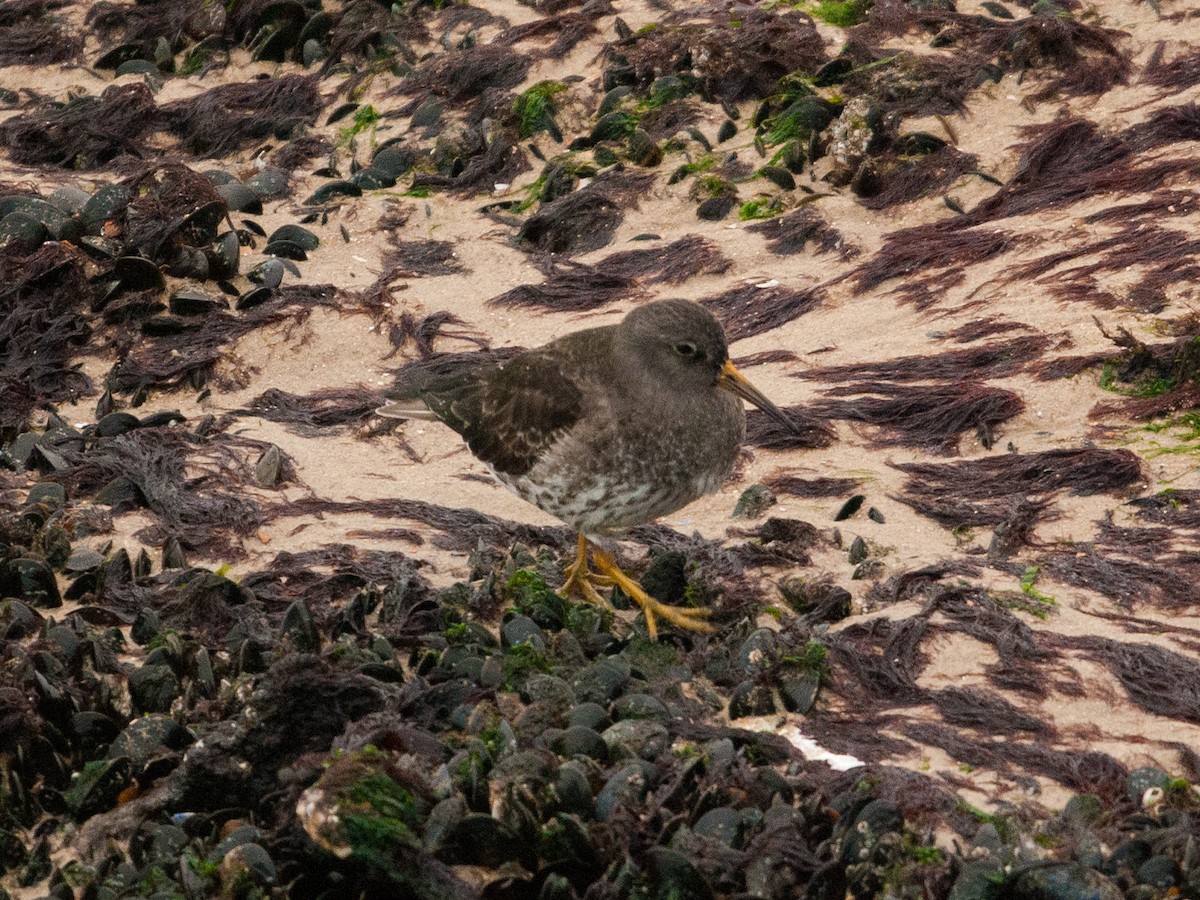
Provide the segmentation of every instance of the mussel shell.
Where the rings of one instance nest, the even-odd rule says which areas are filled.
[[[181,316],[203,316],[219,310],[227,310],[228,306],[224,301],[211,297],[203,291],[196,289],[183,289],[172,294],[169,300],[169,311],[173,314]]]
[[[252,289],[244,293],[238,297],[235,303],[235,309],[240,310],[250,309],[260,305],[270,299],[274,292],[274,288],[263,285]]]
[[[358,197],[362,195],[362,188],[352,182],[339,180],[327,183],[316,190],[304,201],[304,205],[314,205],[324,203],[342,196]]]
[[[142,45],[138,43],[129,43],[120,45],[109,50],[98,58],[92,65],[96,68],[117,70],[123,63],[142,58],[143,50]]]
[[[44,223],[33,216],[23,212],[14,211],[0,219],[0,246],[18,242],[31,246],[39,245],[49,238],[50,234]]]
[[[274,289],[282,283],[286,268],[280,260],[273,258],[264,261],[250,271],[247,276],[251,281],[263,287]]]
[[[271,233],[268,241],[272,243],[276,241],[288,241],[307,251],[315,250],[319,245],[319,238],[312,232],[298,225],[291,224],[281,226]]]
[[[263,251],[265,255],[298,261],[305,261],[308,257],[303,247],[290,241],[282,240],[276,240],[267,244]]]
[[[112,274],[120,283],[122,291],[137,291],[153,289],[162,289],[166,286],[162,273],[154,262],[139,256],[125,256],[117,259],[114,264]]]
[[[87,234],[99,236],[105,222],[123,213],[133,195],[131,187],[121,184],[113,184],[100,188],[85,204],[79,214]]]
[[[237,275],[240,267],[240,240],[236,231],[227,231],[220,236],[207,254],[210,276],[215,279],[226,279]]]
[[[216,190],[224,199],[230,211],[245,212],[254,215],[262,214],[263,210],[261,199],[255,191],[241,182],[230,182],[216,185]]]

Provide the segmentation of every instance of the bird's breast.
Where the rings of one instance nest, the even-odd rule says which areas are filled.
[[[745,433],[745,416],[740,400],[721,391],[698,402],[685,398],[659,397],[650,402],[583,418],[563,439],[550,449],[532,470],[519,478],[501,479],[520,496],[585,533],[614,534],[674,512],[699,497],[719,489],[733,465]]]

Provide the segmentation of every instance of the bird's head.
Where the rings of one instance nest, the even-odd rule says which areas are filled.
[[[656,372],[664,382],[678,391],[709,390],[719,381],[723,368],[728,361],[728,351],[724,333],[719,323],[703,306],[687,300],[671,299],[645,304],[631,311],[619,325],[619,342],[630,349],[631,355]]]
[[[669,299],[645,304],[631,311],[619,325],[619,343],[624,343],[632,352],[631,356],[655,371],[663,382],[678,392],[707,392],[715,386],[726,390],[751,403],[788,427],[794,427],[792,420],[744,377],[729,359],[727,341],[722,327],[709,311],[699,304],[684,299]]]

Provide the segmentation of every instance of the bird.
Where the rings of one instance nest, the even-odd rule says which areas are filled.
[[[672,606],[655,599],[618,566],[612,543],[631,528],[670,514],[720,487],[731,471],[746,433],[745,400],[791,429],[792,420],[738,371],[729,357],[725,331],[709,310],[692,300],[664,299],[635,306],[620,322],[576,331],[515,355],[463,354],[441,366],[419,367],[407,378],[402,369],[378,414],[390,418],[439,420],[455,431],[501,483],[517,495],[577,530],[576,559],[566,567],[561,595],[578,597],[607,608],[599,589],[617,586],[643,610],[649,637],[657,639],[657,619],[694,632],[714,633],[708,608]]]

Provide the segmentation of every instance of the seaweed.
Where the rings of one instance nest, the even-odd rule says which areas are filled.
[[[969,321],[950,331],[943,333],[939,337],[961,343],[969,343],[997,334],[1015,330],[1033,330],[1030,325],[1005,319],[999,316],[987,316],[982,318]]]
[[[939,274],[927,274],[922,287],[927,291],[939,291],[963,281],[962,271],[1029,244],[1031,240],[1028,236],[1010,234],[991,227],[965,228],[964,216],[890,233],[886,237],[880,251],[850,274],[859,290],[868,291],[893,278],[941,269]],[[930,303],[917,301],[918,308],[924,308]]]
[[[526,154],[517,147],[514,134],[505,129],[485,130],[485,122],[457,133],[455,141],[442,144],[435,158],[439,168],[438,172],[417,172],[412,178],[412,189],[439,187],[452,189],[466,196],[493,191],[497,182],[510,182],[518,175],[530,168]]]
[[[696,235],[687,235],[663,246],[617,252],[600,260],[597,266],[611,276],[636,279],[646,284],[662,284],[679,285],[693,276],[722,274],[731,267],[732,262],[713,241]]]
[[[385,401],[384,393],[363,387],[347,388],[325,388],[307,395],[296,395],[273,387],[253,398],[242,413],[256,416],[265,420],[301,427],[299,433],[313,433],[341,426],[362,426],[374,416],[376,411]]]
[[[1074,791],[1096,793],[1111,804],[1124,795],[1125,785],[1129,773],[1126,767],[1109,755],[1098,751],[1059,750],[1039,744],[1005,740],[971,739],[944,725],[918,722],[908,724],[900,728],[903,734],[920,742],[939,747],[956,759],[972,765],[985,765],[1009,774],[1025,772],[1038,774],[1060,783]]]
[[[389,330],[389,337],[394,349],[388,356],[392,355],[409,340],[413,341],[421,358],[429,358],[435,354],[434,343],[437,338],[444,337],[472,344],[481,349],[488,348],[489,340],[477,332],[458,316],[448,311],[443,310],[430,313],[418,320],[410,313],[401,314],[399,325]],[[447,326],[455,326],[455,330],[449,330]]]
[[[94,27],[96,35],[105,46],[138,45],[139,59],[154,59],[154,53],[160,39],[176,49],[181,37],[203,9],[205,0],[186,0],[176,3],[132,6],[100,0],[89,7],[84,22]]]
[[[753,283],[746,283],[717,294],[702,298],[699,302],[710,310],[721,322],[731,343],[775,329],[813,310],[825,300],[824,291],[819,288],[796,289],[776,284],[761,285]]]
[[[107,384],[111,391],[138,394],[151,389],[170,390],[188,387],[199,390],[218,374],[218,365],[226,356],[226,346],[258,328],[278,324],[297,324],[306,320],[317,307],[335,308],[335,288],[331,285],[297,283],[277,288],[266,302],[236,315],[221,313],[209,316],[202,330],[162,336],[145,345],[131,346],[124,340],[113,341],[120,350],[120,359],[108,373]],[[235,369],[222,374],[218,382],[229,385],[240,384],[246,376]]]
[[[492,43],[504,46],[510,46],[552,35],[553,40],[533,50],[532,55],[538,59],[560,60],[585,39],[596,33],[597,28],[593,17],[580,12],[570,12],[539,19],[506,28],[493,39]]]
[[[549,277],[539,285],[527,284],[519,285],[487,301],[488,305],[510,308],[538,308],[562,312],[579,312],[595,309],[620,299],[640,300],[647,296],[633,277],[610,272],[604,264],[588,265],[569,260],[558,260],[548,256],[539,266]]]
[[[432,240],[418,241],[395,240],[380,262],[382,274],[389,281],[405,278],[449,275],[463,272],[467,269],[458,258],[453,242]]]
[[[655,27],[642,30],[615,45],[614,58],[621,62],[632,83],[645,87],[662,76],[678,75],[694,79],[700,92],[707,98],[718,98],[728,102],[765,97],[774,91],[780,79],[792,73],[811,73],[825,60],[824,44],[810,16],[792,9],[781,14],[752,7],[735,12],[713,4],[673,14]],[[693,21],[678,23],[685,16]]]
[[[18,3],[15,8],[5,16],[5,21],[0,26],[0,66],[42,66],[54,63],[63,63],[77,58],[84,50],[84,37],[74,29],[41,14],[55,4],[25,5]]]
[[[774,493],[804,498],[817,498],[845,496],[857,488],[862,481],[854,478],[818,477],[805,478],[793,473],[799,470],[784,469],[777,471],[764,479],[762,483]]]
[[[1090,544],[1076,544],[1067,547],[1044,550],[1038,557],[1039,570],[1046,576],[1074,586],[1086,587],[1131,609],[1142,603],[1169,609],[1189,608],[1195,599],[1195,586],[1200,575],[1200,561],[1191,553],[1160,553],[1150,562],[1122,558],[1113,553],[1105,553]]]
[[[788,427],[762,411],[756,409],[747,411],[745,444],[761,449],[777,450],[800,449],[815,449],[830,446],[837,439],[831,427],[803,405],[793,405],[781,408],[791,423]]]
[[[1165,525],[1172,529],[1200,529],[1200,490],[1188,489],[1167,489],[1149,497],[1133,500],[1128,505],[1136,510],[1139,518],[1148,522]]]
[[[863,207],[873,210],[881,210],[935,194],[951,185],[962,176],[975,170],[978,164],[977,156],[960,151],[953,147],[946,146],[916,160],[900,158],[874,157],[874,164],[877,168],[882,183],[878,189],[862,199]]]
[[[854,245],[846,242],[844,235],[828,223],[814,209],[804,208],[786,215],[748,226],[746,231],[764,235],[768,251],[776,255],[791,255],[803,252],[810,242],[814,244],[817,255],[837,251],[840,259],[847,260],[858,256],[861,251]]]
[[[1105,492],[1116,492],[1138,484],[1144,476],[1139,458],[1130,451],[1121,449],[1073,448],[1021,454],[1014,453],[952,463],[909,463],[893,465],[910,476],[906,489],[919,483],[922,492],[955,494],[971,500],[987,500],[1021,494],[1047,494],[1062,490],[1085,496]]]
[[[831,660],[837,668],[835,679],[840,694],[848,700],[865,704],[868,709],[874,704],[885,703],[891,708],[917,705],[926,701],[927,692],[917,684],[916,677],[926,660],[920,648],[928,626],[927,620],[920,615],[897,621],[878,618],[868,622],[852,624],[838,632],[827,634],[825,640]]]
[[[1033,530],[1040,520],[1047,518],[1046,514],[1051,505],[1049,500],[1032,500],[1027,497],[1018,495],[1009,500],[1007,510],[1000,509],[998,503],[985,507],[994,515],[998,514],[1004,516],[995,521],[987,516],[965,517],[956,522],[957,526],[994,525],[995,529],[988,550],[989,559],[1006,559],[1016,554],[1020,549],[1033,543]]]
[[[876,394],[881,396],[845,400],[825,399],[810,405],[811,412],[819,417],[849,419],[880,427],[885,430],[874,439],[881,446],[913,446],[944,454],[956,453],[962,433],[976,430],[984,447],[992,445],[992,428],[1022,413],[1025,403],[1013,392],[975,382],[967,382],[951,385],[900,385],[879,381],[856,383],[828,391],[833,396]]]
[[[429,92],[458,104],[480,98],[488,89],[512,89],[523,82],[533,61],[531,57],[514,51],[510,46],[493,43],[460,50],[453,50],[433,56],[419,67],[402,82],[399,89],[408,94]]]
[[[1142,70],[1139,81],[1144,84],[1148,84],[1165,89],[1163,96],[1175,91],[1195,84],[1200,78],[1200,53],[1183,52],[1169,61],[1165,61],[1166,42],[1159,40]]]
[[[493,547],[510,546],[515,542],[536,546],[540,545],[561,549],[574,546],[576,534],[565,526],[536,526],[513,522],[470,509],[458,509],[412,499],[330,500],[313,496],[279,502],[264,506],[263,514],[269,520],[307,515],[317,516],[340,513],[362,513],[376,518],[403,519],[420,522],[440,532],[432,540],[433,545],[442,549],[458,552],[474,551],[480,542]]]
[[[909,382],[938,379],[949,381],[965,381],[970,379],[1008,377],[1020,371],[1028,361],[1035,359],[1051,344],[1053,337],[1042,334],[1033,334],[985,346],[967,348],[934,354],[907,356],[885,361],[816,368],[793,373],[792,377],[833,383],[862,378],[880,381]]]
[[[622,208],[636,204],[638,195],[653,182],[653,175],[634,175],[610,173],[597,178],[585,187],[543,205],[524,222],[516,238],[524,249],[548,253],[579,254],[602,248],[611,242],[616,229],[623,219]]]
[[[140,157],[143,153],[142,137],[156,122],[157,108],[150,90],[144,84],[110,85],[99,97],[89,96],[78,97],[64,104],[42,103],[35,109],[12,117],[0,124],[0,139],[8,149],[13,161],[31,165],[48,164],[71,168],[92,169],[105,165],[121,155]]]
[[[216,157],[225,155],[271,136],[286,138],[301,125],[313,125],[324,104],[319,89],[319,76],[290,75],[214,87],[194,97],[165,104],[159,108],[159,113],[170,131],[179,137],[185,150],[195,156]]]
[[[1024,732],[1045,740],[1052,740],[1055,736],[1055,729],[1048,723],[1019,709],[1001,697],[982,688],[967,687],[963,688],[946,688],[931,692],[930,698],[945,722],[952,725],[974,729],[986,734],[999,734],[1012,737]]]
[[[796,354],[787,350],[776,349],[768,350],[737,357],[734,361],[740,370],[747,369],[760,365],[788,362],[795,362],[798,358]]]
[[[92,294],[82,254],[66,243],[48,242],[33,250],[16,241],[0,248],[0,443],[8,440],[27,427],[30,413],[42,402],[72,400],[92,392],[92,381],[70,361],[93,332],[82,312]]]
[[[185,548],[228,559],[245,553],[239,540],[256,532],[266,520],[260,505],[237,489],[250,481],[250,470],[240,455],[247,447],[265,449],[265,444],[219,435],[204,440],[180,428],[146,427],[112,438],[102,438],[84,453],[68,451],[69,467],[53,476],[81,495],[92,495],[120,481],[123,495],[153,513],[157,521],[137,532],[137,538],[157,547],[174,537]]]

